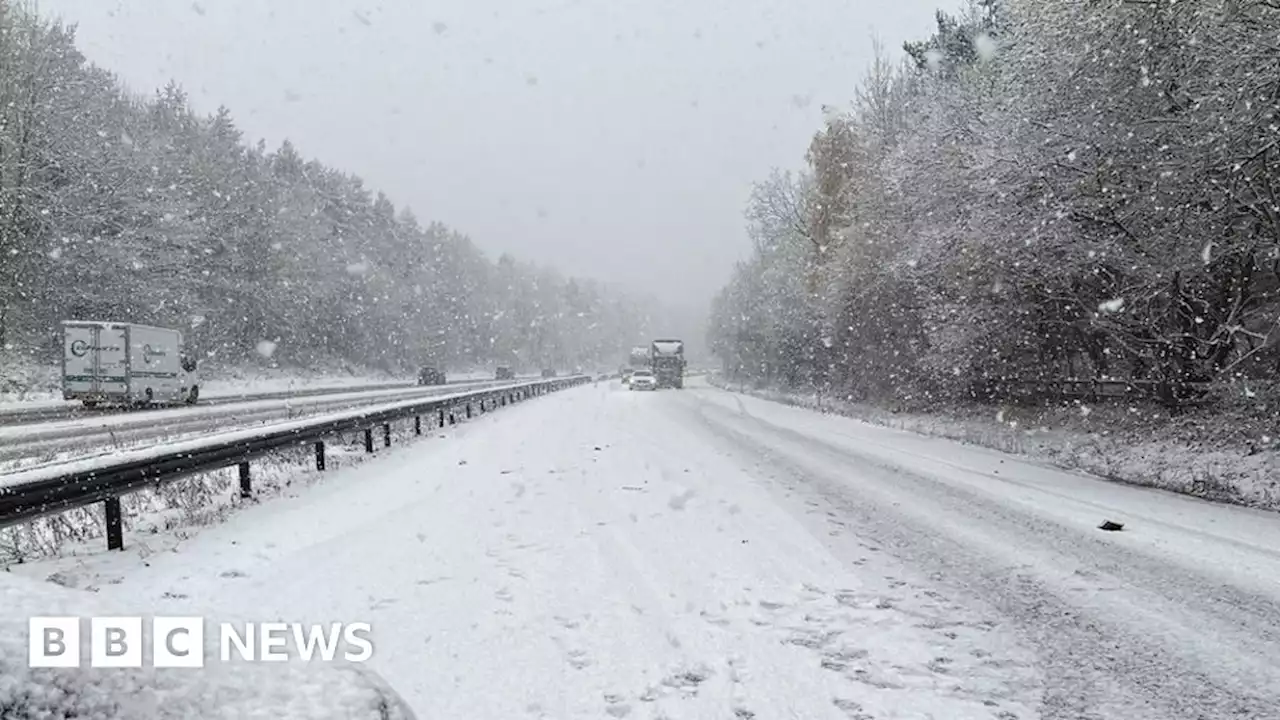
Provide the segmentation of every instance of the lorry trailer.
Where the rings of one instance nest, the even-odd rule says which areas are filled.
[[[657,388],[669,388],[682,389],[685,369],[685,363],[683,341],[676,339],[659,339],[652,341],[650,348],[650,366],[657,381]]]
[[[137,405],[196,403],[199,391],[195,372],[197,363],[185,353],[182,333],[176,330],[129,323],[87,321],[63,321],[64,347],[62,382],[64,399],[81,401],[91,407],[100,404]]]

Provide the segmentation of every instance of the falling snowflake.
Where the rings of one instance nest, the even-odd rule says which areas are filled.
[[[988,33],[984,32],[977,35],[974,40],[974,49],[978,56],[983,60],[990,60],[994,58],[998,49],[998,41]]]
[[[346,267],[346,272],[351,275],[364,275],[368,270],[368,264],[365,262],[350,263]]]
[[[62,249],[55,247],[48,252],[48,257],[54,260],[59,260],[62,255]]]
[[[1109,313],[1115,313],[1121,311],[1124,305],[1124,302],[1123,298],[1116,298],[1099,304],[1098,308],[1100,312]]]
[[[925,52],[925,60],[930,70],[936,71],[940,69],[944,59],[944,54],[940,51],[935,49],[931,49]]]
[[[1203,264],[1208,265],[1212,259],[1212,255],[1213,241],[1208,241],[1201,251],[1201,259]]]
[[[256,350],[263,358],[271,358],[276,350],[278,344],[272,341],[263,339],[258,342],[256,346]]]

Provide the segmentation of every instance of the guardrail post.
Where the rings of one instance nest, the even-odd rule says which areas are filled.
[[[390,423],[384,423],[383,427],[384,441],[384,447],[391,447],[391,427]]]
[[[471,420],[472,414],[472,404],[467,402],[466,407],[466,417]]]
[[[366,428],[364,431],[364,440],[366,453],[373,453],[373,443],[372,428]]]
[[[104,511],[108,550],[123,550],[123,543],[122,510],[119,497],[111,497],[104,500]]]
[[[315,455],[316,469],[319,471],[325,471],[325,445],[323,441],[317,441],[315,444]]]
[[[415,435],[422,435],[422,428],[421,415],[414,417],[414,425]]]
[[[449,425],[455,425],[457,421],[456,417],[453,411],[450,411],[449,416]]]
[[[250,470],[250,466],[248,462],[241,462],[238,467],[239,471],[240,495],[241,499],[247,499],[252,496],[252,492]]]

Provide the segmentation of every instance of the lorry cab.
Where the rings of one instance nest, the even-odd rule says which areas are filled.
[[[129,323],[86,321],[65,321],[63,325],[64,339],[63,372],[63,398],[69,400],[80,400],[87,406],[106,404],[143,406],[158,404],[195,403],[198,397],[197,362],[185,350],[181,333],[175,330]]]

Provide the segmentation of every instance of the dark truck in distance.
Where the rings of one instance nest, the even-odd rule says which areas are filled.
[[[671,388],[682,389],[686,362],[683,353],[683,341],[678,339],[658,339],[652,341],[650,349],[650,367],[657,382],[657,388]]]
[[[444,372],[437,368],[428,366],[421,369],[418,376],[418,385],[425,386],[441,385],[446,384],[446,377]]]
[[[496,369],[495,378],[497,380],[509,380],[514,379],[515,375],[510,367],[501,366]]]

